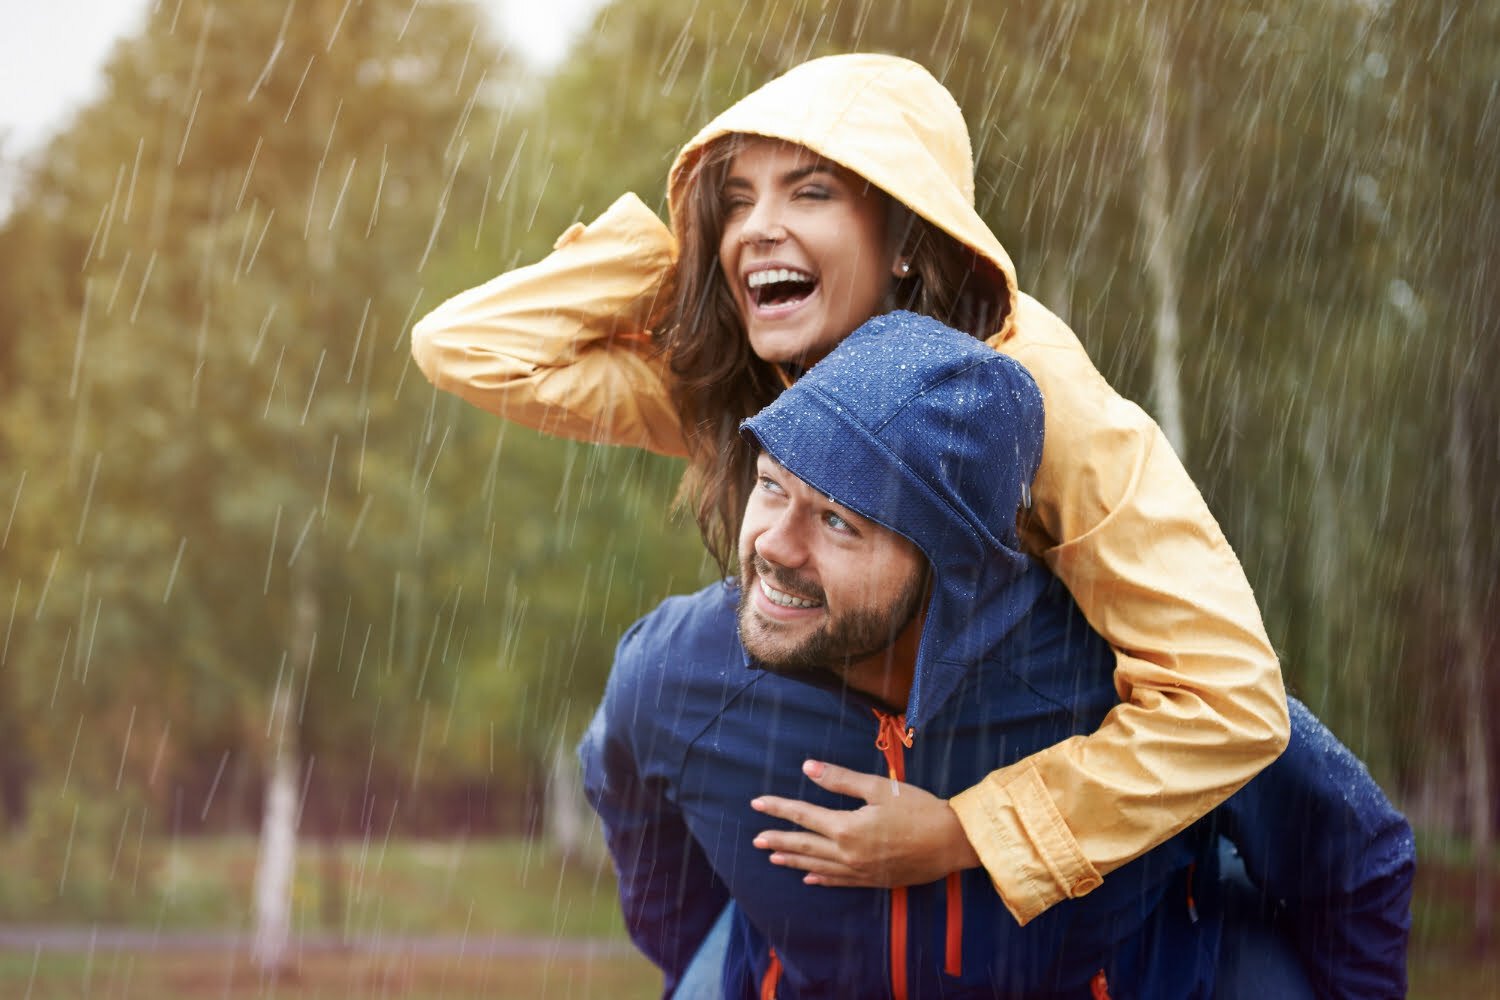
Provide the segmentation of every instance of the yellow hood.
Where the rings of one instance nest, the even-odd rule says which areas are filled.
[[[736,132],[795,142],[867,179],[932,224],[969,247],[995,268],[991,278],[1004,284],[1005,317],[999,335],[1009,335],[1018,301],[1014,266],[1004,248],[975,211],[972,155],[966,123],[954,98],[925,68],[909,60],[882,54],[847,54],[820,58],[801,64],[755,91],[713,119],[679,153],[669,173],[669,208],[674,235],[681,241],[690,181],[702,149],[716,138]]]

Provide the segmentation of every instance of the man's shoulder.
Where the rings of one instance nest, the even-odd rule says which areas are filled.
[[[757,673],[747,669],[736,626],[737,591],[717,582],[693,594],[670,597],[634,624],[620,640],[607,688],[604,711],[616,724],[628,724],[635,738],[658,763],[672,758],[679,741],[702,729]]]
[[[660,675],[696,676],[703,668],[733,663],[743,667],[736,622],[737,590],[720,580],[694,593],[669,597],[632,625],[620,641],[616,656],[616,671],[633,669],[645,664]]]

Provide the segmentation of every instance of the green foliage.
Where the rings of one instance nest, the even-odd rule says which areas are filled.
[[[10,638],[17,700],[38,718],[29,743],[38,762],[66,757],[73,719],[86,719],[89,735],[75,746],[79,774],[165,788],[219,761],[223,746],[254,756],[266,701],[277,683],[296,685],[303,751],[322,760],[319,780],[350,783],[373,767],[406,769],[421,735],[426,702],[457,664],[440,664],[429,679],[416,657],[444,591],[436,566],[465,567],[461,541],[442,533],[426,545],[427,477],[439,443],[427,433],[431,390],[409,376],[404,331],[423,294],[421,268],[443,226],[448,200],[483,181],[464,157],[482,123],[471,102],[500,68],[466,7],[387,2],[280,9],[188,3],[155,11],[142,35],[122,45],[109,67],[110,92],[54,144],[7,232],[6,248],[39,261],[9,318],[21,378],[6,405],[4,448],[28,478],[14,520],[23,629]],[[149,763],[118,743],[127,706],[141,744],[162,743],[168,759]],[[299,601],[316,608],[311,637],[296,632]]]
[[[158,843],[145,835],[149,812],[137,796],[126,794],[93,794],[71,788],[58,795],[41,796],[32,806],[25,829],[9,843],[6,853],[9,876],[0,880],[0,912],[38,922],[73,920],[116,922],[143,911],[154,897],[159,871]]]

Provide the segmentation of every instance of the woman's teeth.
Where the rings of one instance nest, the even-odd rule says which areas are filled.
[[[747,284],[750,289],[757,289],[769,284],[784,282],[810,283],[814,280],[811,275],[797,270],[787,269],[770,269],[751,273],[747,279]]]

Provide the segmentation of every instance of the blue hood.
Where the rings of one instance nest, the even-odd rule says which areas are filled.
[[[1031,574],[1032,585],[1021,579],[1033,563],[1021,550],[1016,527],[1017,511],[1026,504],[1043,449],[1043,403],[1037,387],[1021,364],[929,317],[897,311],[866,322],[766,408],[741,424],[742,433],[803,481],[845,507],[910,539],[923,552],[933,572],[933,586],[906,716],[908,726],[918,732],[956,688],[969,669],[1029,612],[1046,581],[1041,574]]]

